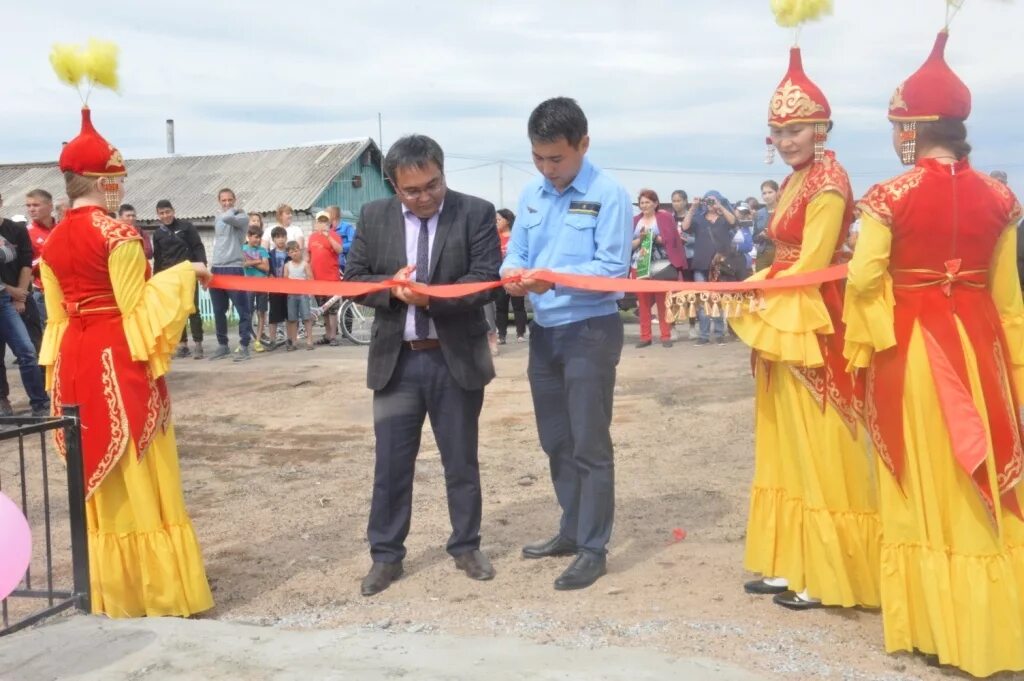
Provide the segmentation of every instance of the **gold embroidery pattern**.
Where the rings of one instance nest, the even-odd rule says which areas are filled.
[[[893,214],[893,208],[899,202],[912,190],[918,187],[927,171],[922,167],[916,167],[903,174],[886,182],[875,184],[858,204],[861,211],[867,213],[886,226],[892,226]]]
[[[889,107],[889,111],[895,111],[901,109],[905,111],[909,108],[903,97],[903,94],[905,83],[901,83],[896,89],[890,100]]]
[[[162,408],[160,397],[151,372],[147,366],[146,372],[148,387],[148,395],[146,411],[146,420],[143,426],[137,446],[138,450],[137,455],[141,459],[145,451],[148,447],[156,432],[160,419]]]
[[[100,230],[107,244],[107,249],[108,253],[112,252],[115,248],[123,243],[134,240],[141,241],[142,237],[134,228],[126,224],[113,219],[98,211],[93,213],[92,218],[92,223],[94,227]]]
[[[1021,219],[1022,211],[1021,206],[1011,190],[1001,182],[990,177],[982,173],[977,174],[995,194],[996,193],[1006,206],[1007,212],[1006,225],[1017,222]]]
[[[124,160],[120,151],[108,144],[111,151],[111,154],[106,164],[106,168],[117,167],[124,167]]]
[[[51,391],[51,412],[53,416],[59,417],[63,415],[62,404],[62,389],[60,379],[60,371],[62,359],[62,353],[58,351],[55,361],[51,369],[53,376]],[[53,431],[54,442],[60,456],[66,461],[67,452],[64,431],[61,427]]]
[[[841,195],[848,204],[852,199],[852,188],[845,170],[834,158],[830,151],[821,162],[812,165],[802,186],[783,217],[779,225],[788,225],[794,220],[799,212],[806,211],[807,205],[819,194],[826,191],[835,191]],[[837,244],[838,250],[843,244]]]
[[[775,261],[782,263],[795,263],[799,259],[801,252],[801,245],[788,243],[781,241],[775,241],[776,250]]]
[[[891,228],[893,219],[892,212],[889,202],[889,196],[883,185],[875,184],[868,192],[857,204],[857,208],[863,213],[868,215],[880,223]]]
[[[859,419],[859,414],[855,405],[844,398],[841,392],[836,385],[834,379],[834,372],[826,355],[826,384],[828,401],[838,414],[850,431],[854,439],[857,440],[857,427]]]
[[[110,431],[110,439],[106,452],[87,482],[86,493],[87,499],[119,460],[126,450],[129,442],[129,425],[113,363],[113,348],[106,348],[101,353],[103,393],[107,406]]]
[[[824,107],[812,100],[803,89],[793,83],[791,79],[787,79],[773,94],[770,104],[769,118],[773,120],[792,118],[792,117],[803,118],[809,117],[815,114],[824,112]]]
[[[809,390],[818,405],[824,409],[827,397],[826,392],[826,385],[825,372],[819,367],[813,368],[803,367],[790,364],[787,365],[791,372],[804,387]]]
[[[1000,496],[1004,495],[1020,483],[1024,472],[1024,446],[1022,446],[1020,429],[1021,425],[1020,416],[1016,412],[1016,407],[1012,398],[1012,393],[1009,389],[1010,374],[1006,366],[1001,343],[997,340],[994,346],[994,353],[999,374],[1000,386],[1003,397],[1004,407],[1011,423],[1015,424],[1013,453],[1005,469],[1001,471],[997,470],[997,483]]]
[[[874,375],[875,369],[873,365],[867,369],[866,381],[866,397],[864,410],[865,422],[869,435],[880,458],[885,466],[899,483],[895,467],[890,450],[882,435],[878,422],[877,406],[872,398],[874,387]]]

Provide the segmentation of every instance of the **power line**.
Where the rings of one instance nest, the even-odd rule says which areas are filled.
[[[707,169],[687,169],[653,168],[614,166],[602,166],[605,170],[619,172],[684,175],[740,177],[761,177],[769,170],[748,170],[726,169],[719,170]],[[490,158],[482,156],[447,154],[448,157],[468,160],[489,161],[486,165],[501,163],[532,176],[535,172],[524,170],[521,166],[533,167],[533,162]],[[893,168],[883,170],[850,172],[849,177],[868,178],[890,177],[894,174]],[[995,164],[998,168],[1006,170],[1024,168],[1024,164],[1014,163],[1010,164]]]
[[[499,164],[499,162],[489,162],[467,167],[448,170],[445,173],[450,174],[466,171],[474,170],[486,167],[494,166]]]

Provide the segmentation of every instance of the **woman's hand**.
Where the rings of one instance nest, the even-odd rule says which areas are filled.
[[[192,265],[197,279],[204,288],[208,288],[209,282],[212,277],[212,275],[205,264],[200,262],[193,262]]]

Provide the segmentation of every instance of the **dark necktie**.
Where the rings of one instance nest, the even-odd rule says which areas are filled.
[[[423,283],[428,283],[429,265],[429,219],[420,218],[421,223],[417,247],[416,268],[416,281]],[[426,339],[429,334],[429,317],[423,307],[415,306],[415,332],[418,339]]]

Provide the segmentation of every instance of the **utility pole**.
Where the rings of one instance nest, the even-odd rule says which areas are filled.
[[[378,140],[380,152],[382,156],[380,165],[381,179],[385,181],[384,168],[383,158],[384,152],[384,148],[382,134],[382,116],[381,112],[378,112]]]
[[[502,208],[504,207],[504,196],[503,189],[504,191],[503,174],[504,162],[500,159],[498,163],[499,181],[499,207]]]

